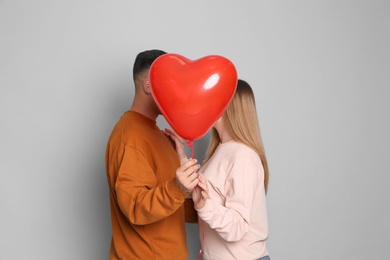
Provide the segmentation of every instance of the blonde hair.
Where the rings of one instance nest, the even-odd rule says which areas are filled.
[[[227,132],[235,141],[240,142],[248,146],[258,154],[261,160],[264,170],[264,184],[265,190],[267,193],[269,178],[269,172],[263,144],[260,131],[256,109],[255,98],[252,89],[248,83],[243,80],[238,79],[236,91],[232,100],[222,116],[224,126]],[[204,162],[208,161],[214,153],[221,140],[217,131],[213,128],[209,145]]]

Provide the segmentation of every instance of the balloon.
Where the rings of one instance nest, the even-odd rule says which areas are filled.
[[[235,67],[231,61],[224,57],[216,55],[206,56],[197,60],[190,60],[178,54],[164,54],[156,59],[152,64],[149,71],[149,79],[152,94],[162,114],[176,133],[184,139],[189,140],[195,140],[203,137],[218,119],[220,118],[233,97],[236,89],[237,81],[237,72]]]

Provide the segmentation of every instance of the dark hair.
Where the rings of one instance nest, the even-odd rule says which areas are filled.
[[[135,81],[137,75],[142,72],[150,68],[155,59],[164,54],[166,54],[166,52],[156,49],[152,49],[154,50],[147,50],[142,52],[138,54],[135,60],[133,68],[133,80]]]

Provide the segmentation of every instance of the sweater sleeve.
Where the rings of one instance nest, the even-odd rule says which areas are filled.
[[[132,224],[141,225],[153,223],[158,221],[170,215],[183,205],[186,194],[180,190],[174,179],[163,182],[157,185],[157,181],[155,173],[141,152],[134,148],[129,147],[125,147],[125,151],[120,165],[117,180],[116,178],[115,189],[118,203],[122,212]]]
[[[207,223],[208,223],[211,228],[216,230],[221,237],[228,242],[232,242],[240,240],[248,232],[250,221],[251,209],[254,198],[259,177],[258,170],[259,164],[250,157],[238,157],[232,163],[230,169],[224,176],[227,176],[226,183],[226,190],[225,205],[220,204],[211,199],[208,199],[204,207],[198,211],[198,216]]]

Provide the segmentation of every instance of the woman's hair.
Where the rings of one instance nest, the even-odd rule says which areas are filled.
[[[264,184],[265,190],[267,193],[269,177],[268,167],[263,144],[261,137],[256,108],[254,94],[249,84],[243,80],[238,79],[236,91],[232,100],[222,116],[224,126],[227,132],[235,141],[240,142],[248,146],[258,154],[264,168]],[[212,156],[220,142],[221,141],[217,131],[213,128],[209,145],[204,162],[207,162]]]

